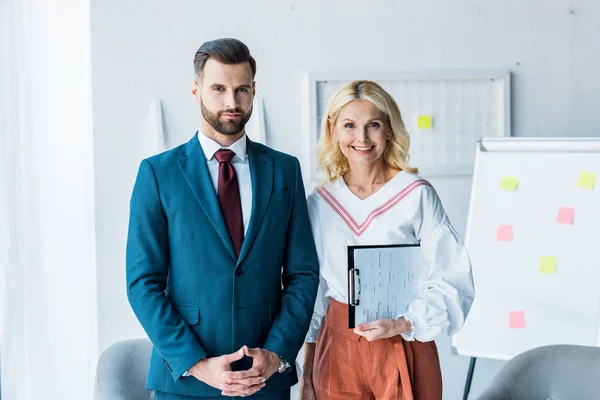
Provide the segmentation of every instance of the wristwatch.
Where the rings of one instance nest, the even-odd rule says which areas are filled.
[[[290,367],[290,365],[283,357],[279,356],[280,361],[279,362],[279,366],[277,370],[277,372],[281,374],[288,370]]]

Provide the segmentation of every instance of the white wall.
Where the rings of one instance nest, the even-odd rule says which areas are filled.
[[[147,130],[152,98],[162,98],[169,146],[188,140],[196,129],[199,112],[190,94],[193,55],[202,42],[219,37],[238,37],[249,46],[258,63],[257,90],[265,102],[268,145],[300,157],[306,172],[308,164],[303,76],[306,71],[329,70],[389,70],[505,68],[513,72],[513,131],[515,136],[597,136],[600,123],[600,82],[597,78],[600,62],[597,47],[600,40],[600,3],[595,0],[507,0],[500,2],[473,0],[391,1],[318,1],[251,1],[233,0],[221,2],[192,0],[172,2],[153,0],[130,2],[111,0],[92,0],[92,43],[95,144],[100,350],[118,340],[143,334],[126,301],[124,255],[128,214],[128,200],[139,162],[152,151],[154,136]],[[470,184],[470,177],[456,179],[432,179],[459,231],[464,232]],[[448,339],[440,343],[446,399],[460,399],[468,360],[450,355]],[[481,359],[477,366],[472,393],[480,392],[503,363]]]

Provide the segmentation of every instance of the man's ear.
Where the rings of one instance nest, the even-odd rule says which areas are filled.
[[[192,83],[192,91],[191,89],[192,94],[197,102],[200,102],[200,84],[196,81],[198,80],[193,80]]]
[[[256,83],[257,82],[253,81],[252,86],[252,94],[254,98],[256,94]]]

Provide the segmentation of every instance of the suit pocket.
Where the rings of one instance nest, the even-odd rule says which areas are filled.
[[[285,190],[277,192],[272,193],[272,194],[270,198],[270,203],[282,202],[287,200],[289,195],[289,190],[286,188]]]
[[[199,309],[197,306],[193,306],[176,306],[177,310],[181,316],[186,322],[190,326],[198,324],[199,320]]]

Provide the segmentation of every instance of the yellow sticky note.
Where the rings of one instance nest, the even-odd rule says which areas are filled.
[[[518,185],[518,178],[514,176],[505,176],[502,181],[500,187],[505,190],[512,191],[516,190],[516,189]]]
[[[595,184],[596,174],[591,172],[581,172],[580,176],[577,183],[577,186],[582,188],[589,189],[593,189]]]
[[[540,262],[539,272],[541,273],[550,274],[556,274],[556,257],[552,256],[542,256]]]
[[[418,116],[418,128],[421,129],[431,129],[432,125],[432,117],[428,115],[422,115]]]

